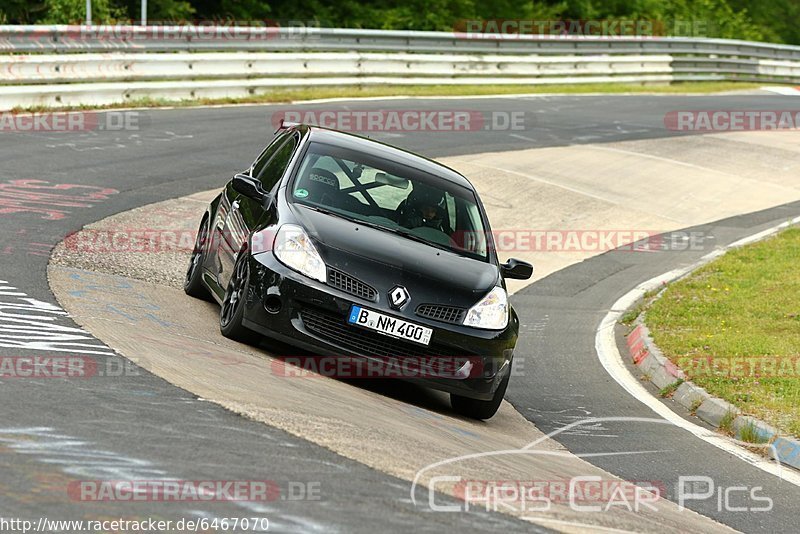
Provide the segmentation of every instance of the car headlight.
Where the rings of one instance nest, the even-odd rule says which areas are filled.
[[[287,224],[280,227],[276,236],[273,248],[276,258],[286,266],[320,282],[325,282],[327,273],[325,264],[305,231],[298,225]]]
[[[466,326],[489,329],[503,329],[507,326],[509,313],[506,291],[501,287],[498,286],[493,289],[479,302],[468,311],[463,324]]]

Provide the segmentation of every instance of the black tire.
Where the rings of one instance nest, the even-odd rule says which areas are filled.
[[[244,309],[249,285],[249,255],[247,250],[243,249],[239,254],[233,268],[233,272],[227,287],[220,310],[220,330],[223,336],[240,342],[252,344],[258,341],[258,334],[243,326]]]
[[[205,216],[199,228],[194,247],[184,281],[183,288],[186,294],[199,299],[207,300],[211,300],[209,290],[202,284],[202,268],[206,255],[206,251],[209,233],[209,218]]]
[[[494,416],[503,400],[509,382],[510,372],[503,378],[492,399],[487,401],[469,398],[454,394],[450,394],[451,404],[453,410],[462,415],[471,418],[481,420],[489,419]]]

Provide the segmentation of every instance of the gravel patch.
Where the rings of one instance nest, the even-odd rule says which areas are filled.
[[[86,226],[57,245],[51,257],[51,263],[55,265],[129,277],[139,280],[180,289],[182,284],[199,223],[206,206],[219,190],[213,190],[186,197],[159,202],[120,213]]]

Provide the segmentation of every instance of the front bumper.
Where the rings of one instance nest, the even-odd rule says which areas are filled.
[[[246,300],[243,324],[254,331],[315,354],[327,357],[362,358],[379,364],[398,363],[402,369],[422,369],[419,373],[387,374],[438,390],[481,400],[490,400],[504,377],[509,373],[518,330],[518,320],[513,312],[507,328],[501,331],[489,331],[431,321],[421,317],[403,318],[434,329],[430,345],[423,346],[352,326],[346,322],[351,306],[356,304],[397,317],[394,311],[299,274],[280,263],[270,251],[250,256],[250,283]],[[448,370],[441,373],[442,363]],[[302,356],[297,353],[284,356]],[[432,366],[439,370],[431,373]]]

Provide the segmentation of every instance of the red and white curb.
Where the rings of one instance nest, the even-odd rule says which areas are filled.
[[[800,95],[800,87],[776,86],[765,86],[760,88],[763,90],[778,94],[792,96],[796,96]]]
[[[652,394],[629,370],[618,347],[615,332],[615,327],[624,314],[643,298],[645,294],[683,277],[720,256],[729,250],[764,239],[800,222],[800,216],[788,221],[730,244],[707,254],[694,264],[673,270],[639,284],[616,301],[596,329],[595,348],[599,361],[609,375],[628,393],[671,424],[692,434],[697,438],[722,450],[749,464],[792,484],[800,487],[800,472],[785,468],[784,465],[797,460],[800,452],[796,444],[778,437],[772,445],[773,451],[778,451],[783,461],[776,461],[750,451],[742,443],[719,432],[697,424],[675,412],[660,399]],[[636,345],[637,357],[642,361],[647,360],[640,347]],[[668,383],[673,383],[678,379],[674,378]],[[681,392],[686,395],[687,388]],[[664,373],[671,376],[664,368]]]
[[[702,388],[689,381],[683,371],[667,358],[663,354],[653,341],[645,324],[637,320],[637,325],[627,336],[626,341],[632,361],[653,384],[660,389],[676,387],[672,396],[673,400],[705,422],[719,429],[725,419],[731,420],[731,429],[736,437],[741,440],[746,429],[751,435],[755,435],[760,442],[773,444],[775,458],[785,464],[800,469],[800,442],[792,437],[780,436],[775,428],[766,423],[749,416],[743,415],[737,407],[721,399],[712,396]]]

